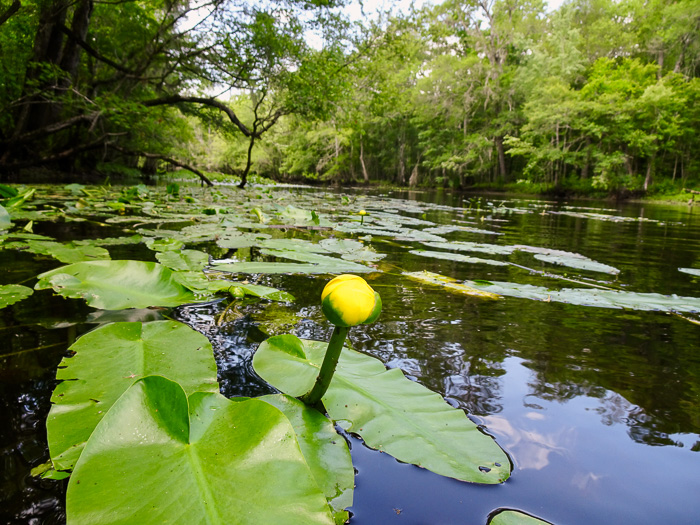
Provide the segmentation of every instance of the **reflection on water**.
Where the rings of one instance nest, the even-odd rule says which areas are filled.
[[[423,269],[460,279],[482,279],[561,287],[561,282],[515,266],[497,267],[413,256],[408,251],[421,248],[421,242],[410,238],[387,242],[375,237],[373,245],[387,256],[380,265],[385,271],[367,276],[382,296],[385,310],[377,323],[352,329],[349,338],[353,348],[371,355],[444,396],[451,405],[465,409],[509,453],[514,467],[512,478],[498,488],[477,486],[440,477],[365,448],[358,439],[348,435],[358,472],[353,519],[355,524],[484,524],[489,513],[499,507],[519,508],[561,525],[667,523],[696,524],[700,513],[700,392],[700,326],[671,313],[607,309],[514,298],[492,301],[451,293],[439,287],[405,279],[400,272]],[[400,215],[441,225],[470,224],[503,234],[498,236],[462,231],[442,234],[446,239],[505,245],[525,244],[579,253],[620,270],[618,277],[556,268],[532,258],[512,259],[522,266],[631,291],[700,297],[700,278],[678,272],[678,267],[700,268],[700,219],[695,208],[633,205],[610,211],[610,203],[585,203],[584,208],[530,201],[499,203],[479,213],[465,212],[460,196],[413,193],[414,204],[402,204],[400,193],[390,195]],[[28,476],[29,468],[47,459],[44,426],[56,366],[75,337],[97,324],[124,316],[145,321],[162,312],[96,313],[79,302],[34,297],[0,313],[2,424],[0,436],[3,458],[0,521],[11,523],[62,523],[65,482],[38,481]],[[257,345],[269,335],[290,330],[301,337],[326,340],[331,332],[317,305],[324,277],[281,275],[266,278],[264,283],[292,292],[298,299],[292,306],[246,302],[224,317],[227,301],[179,308],[167,314],[206,334],[214,346],[222,392],[228,396],[256,396],[274,391],[252,371],[251,360]],[[47,268],[26,268],[7,270],[32,275]],[[606,221],[583,213],[606,213],[619,219]],[[625,221],[642,217],[649,221]]]

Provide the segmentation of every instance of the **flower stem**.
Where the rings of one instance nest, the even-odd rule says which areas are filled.
[[[336,326],[330,339],[322,365],[313,387],[309,392],[301,397],[302,401],[311,406],[316,405],[321,399],[327,390],[336,368],[342,348],[348,332],[350,328]]]

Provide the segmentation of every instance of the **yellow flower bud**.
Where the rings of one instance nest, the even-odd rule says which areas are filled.
[[[376,320],[381,312],[382,305],[380,295],[369,286],[365,280],[355,275],[345,274],[337,277],[328,282],[322,293],[322,310],[331,323],[336,326],[349,327],[361,324],[367,324]]]

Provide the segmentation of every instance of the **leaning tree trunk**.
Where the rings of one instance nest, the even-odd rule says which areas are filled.
[[[361,138],[360,143],[360,154],[359,158],[362,170],[364,183],[369,185],[369,175],[366,166],[364,158],[364,155],[363,142]]]
[[[499,175],[502,181],[505,182],[507,177],[506,164],[504,146],[503,141],[503,137],[499,136],[495,138],[498,155],[499,167]]]

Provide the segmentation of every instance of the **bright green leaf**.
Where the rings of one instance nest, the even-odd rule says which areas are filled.
[[[508,478],[510,471],[509,459],[492,438],[480,432],[477,426],[467,418],[463,411],[450,407],[439,395],[407,379],[399,369],[387,370],[379,360],[344,347],[335,374],[322,401],[331,418],[350,432],[359,434],[368,446],[388,453],[402,461],[415,464],[442,475],[466,481],[485,483],[501,483]],[[324,357],[327,343],[317,341],[301,340],[292,335],[283,335],[270,338],[261,344],[253,359],[254,370],[264,379],[283,392],[296,397],[310,391]]]
[[[1,309],[20,301],[28,297],[34,293],[32,289],[21,285],[13,284],[8,285],[0,285],[0,309]]]
[[[152,376],[139,381],[122,396],[95,430],[69,482],[67,497],[67,519],[73,525],[96,525],[117,523],[147,525],[159,523],[268,525],[289,524],[333,524],[329,508],[301,453],[291,424],[279,410],[260,400],[231,401],[218,394],[196,393],[187,398],[181,386],[161,377]]]
[[[197,391],[218,392],[216,366],[211,345],[206,337],[183,324],[172,321],[159,321],[151,323],[121,322],[104,325],[82,336],[69,348],[76,354],[61,361],[56,378],[63,381],[56,388],[51,399],[52,405],[47,422],[47,429],[50,454],[56,468],[61,470],[73,468],[89,436],[117,399],[138,379],[144,376],[158,374],[176,381],[189,393]]]

